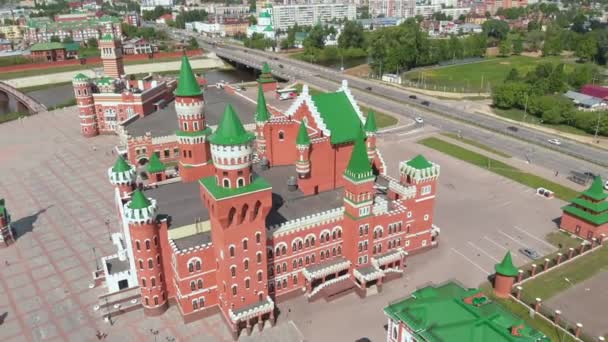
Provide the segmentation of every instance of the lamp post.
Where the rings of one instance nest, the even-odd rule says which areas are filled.
[[[107,219],[106,218],[105,223],[107,230],[110,242],[111,241],[112,241],[109,225],[110,225],[110,221]]]
[[[598,111],[597,118],[597,122],[594,136],[594,140],[599,143],[599,140],[597,139],[599,131],[599,129],[601,118],[602,111]]]

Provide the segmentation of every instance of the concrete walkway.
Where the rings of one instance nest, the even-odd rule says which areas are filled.
[[[96,77],[94,70],[102,67],[96,66],[95,68],[72,71],[19,78],[11,79],[4,81],[12,86],[18,88],[58,83],[67,82],[71,81],[74,76],[78,73],[82,73],[90,77]],[[179,70],[182,61],[176,60],[176,61],[156,63],[137,64],[125,65],[125,72],[128,74],[136,74],[152,72],[161,72]],[[194,69],[207,69],[224,67],[224,63],[219,58],[215,58],[193,59],[189,62]]]

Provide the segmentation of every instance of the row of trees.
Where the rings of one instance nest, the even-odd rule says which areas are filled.
[[[162,30],[156,30],[152,27],[136,27],[125,23],[121,23],[122,34],[128,38],[140,37],[150,41],[159,41],[168,40],[169,38],[166,32]]]
[[[589,133],[594,134],[599,122],[599,134],[608,135],[608,114],[577,110],[572,101],[561,94],[570,88],[578,88],[582,85],[591,82],[597,70],[594,66],[588,64],[575,66],[570,72],[566,72],[564,64],[541,63],[535,69],[525,75],[519,75],[517,69],[512,69],[504,84],[494,87],[492,97],[494,106],[503,109],[509,109],[514,108],[522,110],[548,124],[564,124],[578,128]]]

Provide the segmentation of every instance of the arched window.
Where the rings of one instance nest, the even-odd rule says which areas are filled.
[[[335,246],[332,250],[332,256],[336,256],[336,249]]]
[[[198,271],[202,270],[201,269],[201,262],[197,260],[195,264],[195,269]]]
[[[158,305],[158,296],[154,296],[154,305]]]
[[[239,188],[244,186],[244,179],[242,178],[238,178],[237,181],[237,187],[239,187]]]
[[[257,263],[261,263],[262,261],[262,254],[263,253],[260,252],[256,253],[256,259]]]
[[[334,231],[332,233],[332,238],[335,239],[337,238],[337,233],[338,232]]]
[[[188,268],[189,272],[193,272],[194,271],[194,267],[193,263],[189,263],[188,266]]]
[[[323,260],[324,260],[324,253],[322,250],[320,253],[320,259]]]
[[[283,245],[281,250],[281,254],[284,255],[287,253],[287,249],[286,245]]]
[[[293,284],[297,284],[297,275],[293,275]]]
[[[144,299],[146,307],[147,306],[149,305],[149,301],[148,297],[145,297]]]
[[[160,255],[157,255],[156,259],[157,261],[157,265],[160,265]]]
[[[284,133],[283,131],[279,131],[278,133],[278,137],[280,141],[284,140]]]
[[[301,258],[300,257],[298,261],[298,265],[300,268],[303,264],[303,259]]]
[[[248,205],[246,204],[242,207],[240,219],[240,223],[241,223],[245,220],[247,213],[248,209]]]
[[[296,269],[297,265],[297,262],[294,258],[293,263],[292,267],[293,265],[293,269]]]
[[[280,274],[281,272],[281,267],[282,266],[278,265],[276,267],[276,274]]]
[[[338,228],[337,233],[338,238],[341,238],[342,232],[340,228],[339,230]]]
[[[341,246],[338,246],[337,252],[338,250],[338,255],[341,255],[342,251],[342,250]]]
[[[139,267],[140,269],[144,269],[143,261],[140,259],[139,262]]]
[[[272,266],[268,268],[268,273],[270,277],[273,277],[274,275],[274,266],[273,268]]]
[[[398,337],[398,330],[396,326],[393,327],[393,333],[392,331],[393,336],[393,340],[394,339],[396,340]]]
[[[153,237],[154,245],[157,246],[158,246],[158,240],[157,236],[155,236]]]
[[[287,271],[287,265],[285,261],[282,265],[282,271],[285,272]]]
[[[205,304],[205,300],[204,297],[200,297],[202,298],[199,298],[199,307],[202,308],[203,308]]]
[[[190,285],[191,291],[194,291],[196,288],[195,282],[193,281],[191,281]]]
[[[248,290],[250,287],[250,281],[248,277],[246,280],[245,278],[245,286]]]
[[[238,286],[234,285],[232,287],[232,292],[233,296],[236,296],[237,294],[237,287]]]
[[[261,207],[261,202],[258,200],[255,205],[254,208],[253,215],[252,219],[255,219],[257,216]]]
[[[376,254],[377,252],[377,248],[375,244],[373,247],[373,254]]]
[[[287,278],[284,278],[282,282],[283,284],[283,288],[286,288],[287,286]]]
[[[151,278],[151,286],[154,287],[156,286],[156,280],[153,276],[153,278]]]
[[[320,237],[320,239],[321,243],[325,242],[325,236],[323,233]]]
[[[248,239],[244,239],[242,243],[243,243],[243,249],[246,250],[248,249]]]
[[[235,255],[235,248],[234,246],[230,246],[229,249],[229,253],[230,257],[234,257]]]
[[[382,247],[382,246],[380,243],[378,246],[378,253],[381,253]]]
[[[315,261],[315,256],[313,253],[311,256],[311,263],[314,263]]]
[[[302,241],[298,241],[298,250],[301,250],[303,248],[303,244]]]
[[[231,275],[232,277],[236,277],[236,266],[232,266],[230,269],[231,271]]]
[[[136,240],[136,247],[137,251],[140,251],[140,241],[138,240]]]
[[[281,255],[280,251],[280,247],[277,247],[276,250],[275,254],[277,257]]]
[[[258,281],[262,281],[262,271],[260,271],[257,273],[257,277]]]
[[[261,233],[257,232],[255,235],[256,243],[258,243],[258,245],[261,241]]]
[[[293,252],[297,251],[297,243],[295,242],[293,242],[292,246],[292,250]]]
[[[150,250],[150,241],[148,240],[145,241],[146,250]]]
[[[229,212],[228,219],[228,225],[231,225],[233,223],[234,217],[236,214],[236,209],[233,207],[232,207]]]
[[[244,270],[248,270],[249,266],[249,261],[250,260],[246,259],[244,261]]]
[[[329,250],[326,250],[325,253],[325,257],[326,259],[329,258]]]
[[[305,242],[305,246],[306,248],[310,247],[310,243],[309,239],[306,239]]]
[[[198,302],[196,299],[192,301],[192,304],[193,310],[197,310],[198,308]]]
[[[202,289],[203,287],[203,282],[200,278],[197,282],[197,285],[198,289]]]
[[[226,178],[224,178],[223,181],[223,187],[228,188],[230,187],[230,180]]]
[[[311,245],[314,246],[315,246],[315,237],[311,237]]]
[[[148,259],[148,268],[151,268],[149,269],[153,268],[153,261],[152,259]]]
[[[142,287],[146,287],[146,280],[145,278],[141,278],[141,281]]]

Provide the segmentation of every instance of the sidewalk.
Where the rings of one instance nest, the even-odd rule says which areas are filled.
[[[461,147],[502,162],[517,168],[523,171],[537,175],[551,181],[578,191],[584,191],[588,186],[582,186],[567,179],[568,174],[560,173],[557,177],[554,170],[550,170],[542,166],[527,162],[523,160],[514,157],[506,158],[468,144],[459,140],[440,134],[431,135],[445,141]]]

